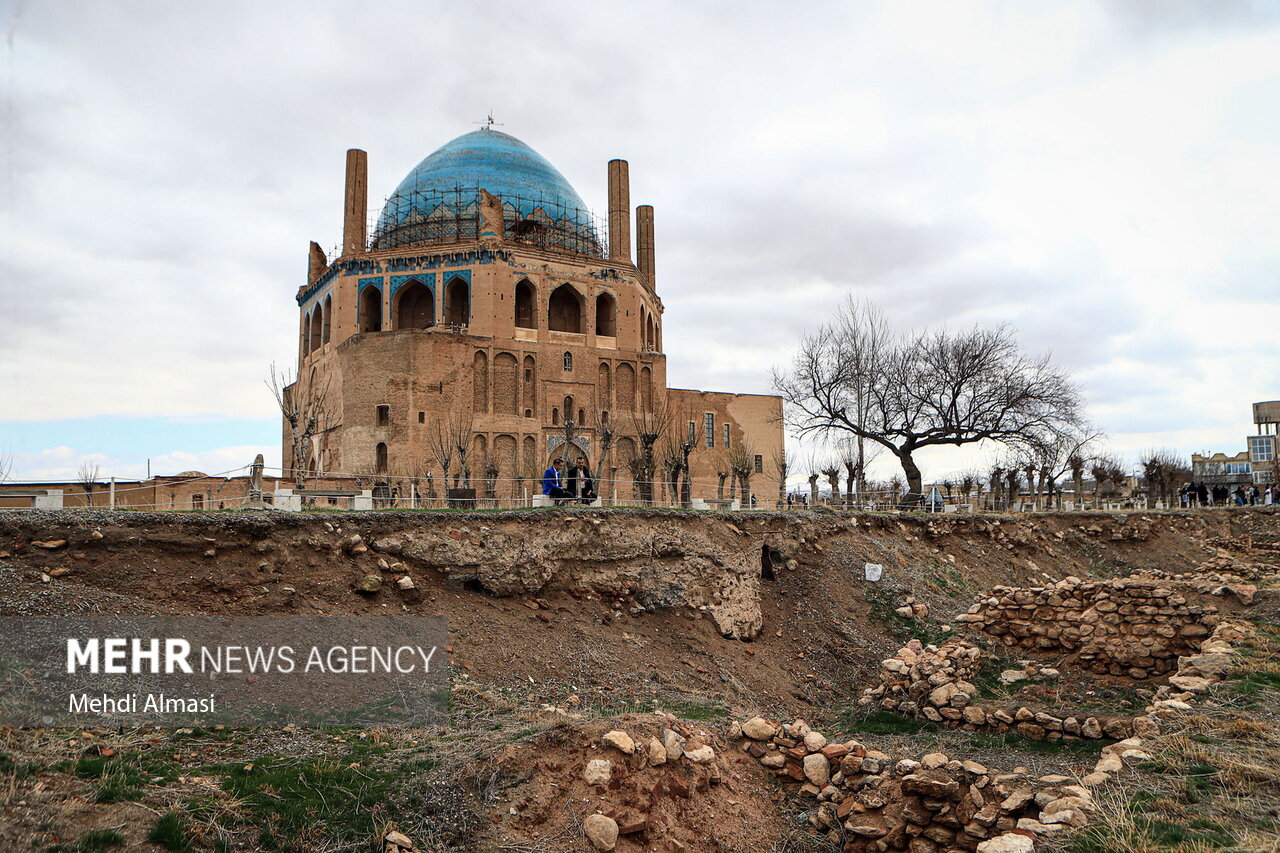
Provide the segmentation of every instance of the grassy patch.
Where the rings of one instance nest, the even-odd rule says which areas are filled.
[[[858,734],[875,735],[914,735],[924,732],[940,731],[944,728],[939,724],[931,721],[912,718],[889,711],[879,710],[864,712],[860,709],[844,714],[839,721],[840,730]]]
[[[175,812],[169,812],[159,818],[147,836],[147,840],[162,847],[163,849],[180,853],[191,850],[191,846],[186,834],[185,823],[180,815]]]
[[[1186,818],[1175,806],[1170,814],[1170,807],[1158,798],[1146,792],[1131,796],[1128,800],[1115,799],[1102,801],[1102,818],[1073,835],[1067,849],[1073,853],[1116,853],[1129,850],[1133,853],[1192,852],[1235,849],[1238,839],[1226,825],[1208,818]]]
[[[237,799],[259,830],[258,844],[262,850],[289,850],[296,840],[322,827],[327,840],[353,842],[370,837],[376,831],[376,814],[386,800],[392,776],[365,763],[381,750],[374,747],[349,749],[343,755],[307,758],[277,755],[261,757],[247,765],[213,768],[225,776],[222,787]]]
[[[46,853],[103,853],[111,848],[125,844],[126,840],[120,833],[114,830],[92,830],[82,835],[74,845],[68,845],[60,844],[47,848]]]
[[[17,779],[24,779],[33,775],[41,768],[37,765],[30,762],[16,762],[8,754],[0,753],[0,773],[12,774]]]
[[[111,803],[131,801],[139,799],[144,788],[150,785],[163,785],[176,778],[179,772],[177,766],[171,762],[158,759],[146,753],[124,753],[110,756],[94,755],[82,755],[71,768],[79,778],[96,781],[96,801],[100,803]]]

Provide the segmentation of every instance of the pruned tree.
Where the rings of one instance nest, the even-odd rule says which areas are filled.
[[[838,459],[830,457],[821,462],[820,473],[826,478],[831,494],[831,504],[838,507],[841,503],[840,478],[841,464]]]
[[[810,507],[816,507],[819,502],[819,490],[818,485],[820,464],[815,455],[811,453],[807,462],[808,474],[807,478],[809,485],[809,503]]]
[[[1090,473],[1094,480],[1094,508],[1100,508],[1102,495],[1112,493],[1107,490],[1108,483],[1117,488],[1123,483],[1125,475],[1125,467],[1122,460],[1112,455],[1104,454],[1096,457],[1091,464]]]
[[[991,466],[988,483],[990,491],[991,509],[997,511],[1002,508],[1005,495],[1004,494],[1005,477],[1006,471],[1002,464],[997,463]]]
[[[976,489],[980,497],[982,486],[982,481],[983,477],[982,473],[976,470],[969,470],[962,473],[959,478],[957,486],[963,502],[972,507],[972,497]]]
[[[100,473],[100,468],[98,464],[89,460],[83,460],[79,468],[77,478],[81,489],[85,495],[87,504],[92,507],[94,503],[93,494],[99,483]]]
[[[606,413],[597,413],[597,456],[594,465],[597,481],[604,474],[610,472],[611,454],[615,441],[616,436]],[[597,490],[600,498],[606,497],[606,491],[600,489],[598,484]],[[610,475],[610,487],[612,487],[612,475]]]
[[[745,438],[740,440],[729,450],[728,457],[730,467],[738,493],[738,497],[743,507],[749,507],[751,500],[751,478],[754,472],[755,449],[752,443]]]
[[[781,449],[775,451],[771,456],[771,463],[778,477],[779,484],[778,505],[780,509],[787,505],[787,481],[791,464],[784,445]],[[722,473],[721,489],[723,485],[723,475]]]
[[[850,299],[832,320],[804,338],[790,371],[775,372],[774,383],[787,405],[787,420],[800,435],[852,434],[881,445],[899,461],[908,484],[906,504],[919,504],[924,481],[914,455],[925,447],[990,442],[1022,448],[1045,434],[1065,431],[1081,422],[1081,397],[1076,385],[1046,357],[1034,358],[1022,354],[1010,327],[976,328],[961,332],[938,329],[907,333],[891,330],[882,313],[871,304]]]
[[[466,410],[453,410],[445,417],[436,420],[428,433],[427,450],[434,458],[442,473],[442,486],[448,490],[451,474],[453,478],[452,488],[469,487],[471,474],[467,462],[474,436],[472,413]],[[456,470],[454,466],[455,459],[457,464]]]
[[[267,384],[288,427],[295,489],[304,489],[309,460],[313,459],[313,442],[336,428],[329,395],[330,391],[327,374],[313,385],[295,377],[289,368],[280,369],[272,362]],[[318,452],[313,464],[318,467],[320,462]]]
[[[1157,496],[1163,503],[1165,508],[1169,508],[1173,497],[1177,492],[1179,485],[1191,480],[1191,469],[1176,452],[1166,449],[1154,449],[1149,451],[1139,460],[1142,467],[1146,490],[1146,501],[1148,509],[1154,508],[1154,503]]]
[[[4,451],[0,453],[0,483],[6,482],[10,478],[13,467],[13,457],[9,452]]]
[[[629,414],[628,430],[635,439],[638,451],[629,464],[640,501],[647,506],[653,504],[656,467],[655,448],[660,438],[667,434],[670,426],[671,414],[665,396],[655,394],[649,407],[639,406]]]
[[[679,498],[681,506],[688,507],[692,505],[692,475],[690,461],[691,454],[703,441],[705,433],[703,419],[696,416],[692,409],[686,406],[672,420],[677,424],[684,422],[684,428],[679,430],[678,448],[680,455],[680,469],[682,476]]]

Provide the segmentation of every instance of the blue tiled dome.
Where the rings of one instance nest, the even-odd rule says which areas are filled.
[[[551,163],[516,137],[490,129],[480,129],[451,140],[421,161],[400,183],[381,211],[375,231],[375,244],[382,248],[415,242],[435,242],[430,237],[423,239],[426,225],[468,215],[481,187],[502,200],[509,229],[523,220],[537,220],[553,231],[564,231],[566,236],[588,239],[598,245],[590,214],[577,192]],[[465,238],[464,225],[449,233]]]

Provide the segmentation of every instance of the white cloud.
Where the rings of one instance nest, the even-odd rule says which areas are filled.
[[[309,239],[333,247],[340,231],[343,150],[369,149],[372,208],[421,157],[494,109],[506,129],[548,155],[594,207],[603,208],[605,161],[630,158],[633,201],[657,206],[658,269],[674,385],[764,392],[769,372],[847,291],[873,296],[904,323],[1014,321],[1029,348],[1051,350],[1078,373],[1116,446],[1237,447],[1248,428],[1249,402],[1280,396],[1273,367],[1280,355],[1275,224],[1280,218],[1280,15],[1254,3],[1085,4],[821,3],[784,15],[769,3],[490,5],[423,9],[419,4],[206,6],[115,3],[14,4],[6,16],[0,264],[0,419],[33,422],[98,414],[269,417],[274,406],[262,382],[268,364],[294,358],[295,293]],[[174,468],[221,468],[215,457],[170,458]],[[62,472],[75,461],[51,457],[27,469]],[[939,470],[966,456],[930,459]]]

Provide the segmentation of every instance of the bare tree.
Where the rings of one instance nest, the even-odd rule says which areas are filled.
[[[821,463],[820,472],[826,479],[831,492],[831,504],[834,506],[839,506],[841,502],[841,493],[839,484],[841,465],[839,460],[835,458],[828,458]]]
[[[1142,466],[1145,486],[1147,509],[1153,508],[1157,497],[1163,502],[1165,509],[1170,508],[1172,499],[1181,483],[1189,481],[1191,477],[1191,469],[1176,452],[1166,449],[1152,449],[1139,460]]]
[[[992,466],[990,472],[988,481],[990,490],[991,510],[997,511],[1003,506],[1004,494],[1004,480],[1006,471],[1002,464],[997,463]]]
[[[300,388],[301,380],[294,377],[290,369],[278,369],[272,362],[267,384],[290,430],[290,442],[295,489],[304,489],[308,461],[313,456],[313,441],[335,428],[332,409],[329,399],[329,386],[327,376],[313,386],[309,384]],[[318,468],[320,461],[317,454],[314,463]]]
[[[640,406],[630,414],[629,432],[635,437],[639,452],[629,463],[640,501],[647,505],[653,504],[656,467],[655,448],[660,438],[667,434],[670,426],[671,413],[664,396],[654,395],[651,407]]]
[[[819,492],[818,485],[820,464],[815,455],[811,453],[807,461],[808,474],[807,478],[809,485],[809,506],[816,507],[819,502]]]
[[[779,483],[778,508],[780,509],[786,506],[787,496],[787,481],[791,464],[784,445],[781,449],[774,452],[771,456],[771,463],[778,476]],[[723,487],[723,474],[721,474],[721,490]]]
[[[691,410],[686,409],[683,415],[686,419],[686,429],[682,431],[680,447],[683,478],[680,496],[681,505],[685,507],[692,507],[692,474],[690,462],[690,457],[694,449],[703,442],[705,430],[702,419],[695,416]]]
[[[1125,468],[1123,462],[1118,458],[1112,455],[1098,455],[1092,462],[1090,472],[1095,481],[1094,494],[1094,508],[1100,508],[1102,495],[1113,493],[1115,489],[1108,491],[1107,487],[1109,483],[1118,488],[1124,482]]]
[[[907,504],[919,504],[924,482],[914,454],[922,448],[990,441],[1019,448],[1046,434],[1063,431],[1081,422],[1079,389],[1047,357],[1031,358],[1021,352],[1008,325],[954,333],[944,329],[908,333],[892,332],[879,309],[850,298],[834,320],[804,338],[791,370],[775,374],[775,385],[786,403],[788,420],[799,434],[850,434],[879,444],[896,457],[908,482]]]
[[[981,495],[983,475],[980,471],[974,470],[969,470],[962,473],[959,478],[958,487],[963,503],[973,506],[972,497],[976,489],[979,496]]]
[[[13,460],[12,456],[8,451],[0,452],[0,483],[6,482],[10,477],[13,467]]]
[[[87,504],[92,507],[94,503],[93,493],[97,486],[100,476],[100,468],[96,462],[86,460],[81,463],[78,471],[77,478],[81,488],[85,495]]]
[[[615,442],[615,433],[605,413],[597,413],[597,455],[594,465],[597,480],[610,471],[610,458],[612,449]],[[610,476],[609,490],[600,490],[601,483],[596,484],[598,496],[602,499],[606,497],[606,492],[612,492],[612,476]]]
[[[743,507],[749,507],[751,499],[751,478],[754,472],[755,449],[751,442],[744,438],[736,443],[730,450],[728,455],[731,471],[738,489],[739,499]]]

